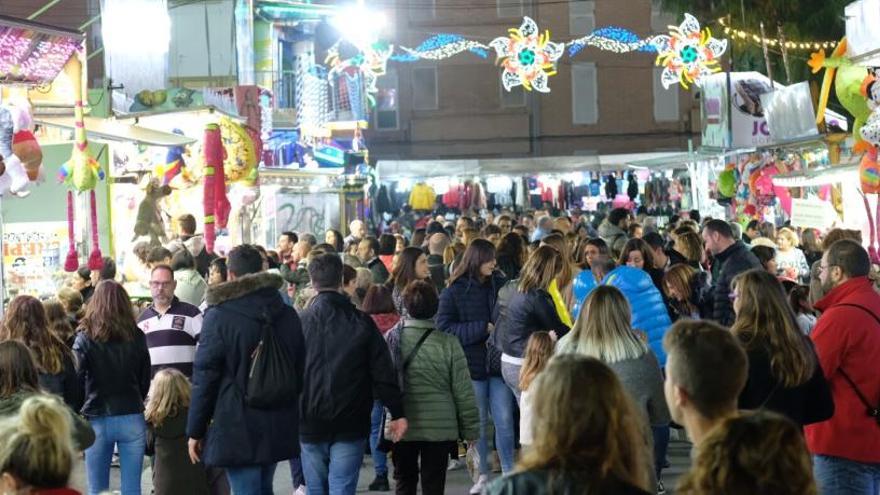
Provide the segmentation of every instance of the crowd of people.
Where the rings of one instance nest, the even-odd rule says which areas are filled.
[[[136,261],[118,276],[110,258],[101,270],[80,269],[52,301],[19,295],[9,303],[0,332],[0,483],[5,493],[76,493],[66,487],[79,451],[84,453],[89,494],[110,490],[110,466],[118,455],[122,494],[140,494],[144,456],[150,456],[155,494],[271,494],[277,464],[290,470],[294,494],[354,494],[366,451],[372,456],[375,475],[369,490],[444,494],[447,471],[467,465],[473,477],[472,494],[600,493],[605,494],[661,494],[671,431],[678,430],[693,443],[690,468],[678,481],[676,494],[880,494],[880,311],[876,273],[858,232],[837,229],[824,233],[754,221],[744,226],[692,212],[670,218],[661,230],[651,217],[616,208],[604,216],[571,215],[549,210],[517,215],[511,212],[422,219],[418,224],[393,223],[376,237],[357,219],[346,233],[282,233],[274,249],[240,244],[220,259],[207,252],[192,216],[178,218],[179,238],[167,246],[135,246]],[[148,287],[152,298],[146,306],[134,305],[125,287]]]

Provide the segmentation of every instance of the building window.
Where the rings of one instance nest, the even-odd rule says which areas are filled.
[[[595,63],[574,63],[572,66],[572,98],[573,124],[596,124],[599,118],[598,109],[597,69]]]
[[[437,71],[436,67],[418,67],[413,69],[412,74],[412,80],[413,110],[435,110],[439,108]]]
[[[377,85],[375,116],[375,127],[379,130],[395,130],[399,129],[399,112],[398,89],[398,75],[394,69],[389,69],[385,75],[378,78]]]
[[[525,12],[525,4],[526,0],[496,0],[497,16],[500,18],[516,18],[524,16]]]
[[[511,91],[505,90],[499,78],[500,98],[502,108],[513,108],[524,107],[526,103],[526,98],[525,91],[522,86],[518,86],[511,88]]]
[[[676,122],[680,120],[679,105],[679,89],[678,85],[674,85],[669,89],[664,89],[661,80],[663,68],[653,68],[653,88],[654,116],[655,122]]]
[[[596,25],[595,14],[595,1],[589,0],[571,0],[569,3],[569,31],[571,35],[586,35],[592,33],[595,29]]]
[[[410,19],[413,21],[425,21],[434,19],[436,16],[436,0],[419,0],[418,3],[411,3],[407,5],[409,12]]]

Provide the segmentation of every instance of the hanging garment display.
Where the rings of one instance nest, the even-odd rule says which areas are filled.
[[[413,188],[409,196],[409,203],[412,208],[417,211],[429,211],[433,210],[436,195],[432,187],[423,182],[418,182]]]

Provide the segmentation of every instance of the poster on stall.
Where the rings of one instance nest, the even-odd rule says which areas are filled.
[[[63,258],[66,253],[67,241],[67,222],[25,222],[4,224],[3,241],[3,259],[5,274],[5,289],[9,298],[24,294],[45,298],[56,294],[58,289],[62,286],[66,275],[63,269]]]
[[[727,80],[727,73],[719,73],[706,77],[701,87],[702,103],[701,107],[702,119],[702,145],[707,147],[724,148],[730,148]]]
[[[749,148],[771,144],[772,140],[766,117],[766,112],[760,96],[773,91],[772,81],[764,75],[757,72],[735,72],[730,74],[731,123],[733,148]]]
[[[822,230],[830,228],[836,215],[831,203],[817,199],[802,199],[792,198],[791,225],[795,227],[806,228],[813,228]]]

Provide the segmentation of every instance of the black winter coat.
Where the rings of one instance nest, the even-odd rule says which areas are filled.
[[[389,349],[372,319],[367,315],[356,309],[347,296],[335,291],[321,291],[313,300],[310,306],[301,313],[306,347],[304,378],[300,407],[300,437],[303,442],[312,443],[365,439],[369,436],[374,392],[395,419],[403,417],[402,399]]]
[[[494,344],[504,353],[512,357],[522,358],[529,338],[532,333],[539,331],[555,331],[560,339],[571,329],[560,320],[549,292],[537,288],[524,293],[515,290],[508,305],[497,315]]]
[[[472,380],[488,380],[488,375],[486,342],[489,336],[488,325],[493,321],[492,317],[500,288],[504,285],[505,279],[499,272],[495,272],[491,278],[484,283],[469,277],[460,277],[441,294],[438,311],[435,319],[438,329],[457,337],[464,350]]]
[[[828,420],[834,413],[834,400],[810,339],[804,335],[803,339],[807,342],[816,361],[816,366],[812,377],[803,384],[789,388],[782,386],[772,374],[769,352],[766,348],[757,345],[747,351],[749,364],[747,382],[739,397],[738,405],[739,409],[758,409],[762,408],[782,414],[801,426]]]
[[[39,386],[45,391],[61,397],[68,406],[75,411],[79,411],[83,404],[83,391],[77,379],[76,369],[72,353],[63,357],[63,368],[58,374],[39,373]]]
[[[713,308],[712,319],[723,326],[731,326],[735,319],[735,315],[730,297],[732,280],[739,274],[754,268],[761,268],[760,262],[741,241],[737,242],[715,257],[715,263],[720,266],[719,270],[713,272],[719,274],[713,282],[712,292]]]
[[[279,291],[283,284],[281,277],[270,272],[244,276],[209,288],[207,295],[208,308],[205,314],[194,362],[192,396],[187,423],[187,434],[190,438],[204,439],[202,460],[207,466],[229,467],[271,464],[294,457],[299,453],[297,401],[275,408],[254,408],[247,405],[244,397],[252,355],[260,341],[262,333],[261,317],[265,309],[273,323],[276,341],[293,356],[300,384],[304,359],[304,347],[301,323],[295,311],[283,303]]]
[[[142,413],[144,409],[144,401],[148,393],[151,377],[150,358],[145,336],[136,326],[132,330],[134,338],[128,341],[97,342],[81,331],[76,338],[72,349],[78,363],[77,378],[80,387],[84,392],[85,400],[80,412],[87,417],[115,416]]]

